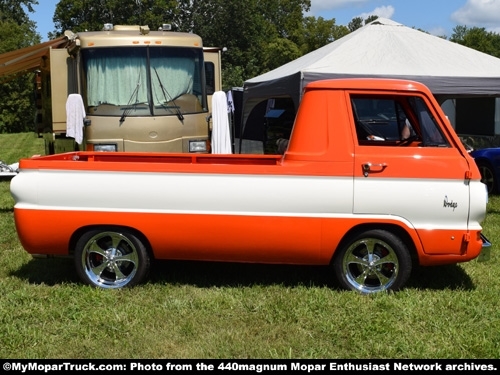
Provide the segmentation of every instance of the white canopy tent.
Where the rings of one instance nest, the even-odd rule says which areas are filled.
[[[495,57],[403,25],[388,19],[378,19],[331,43],[269,72],[248,80],[244,84],[242,118],[242,125],[244,130],[250,113],[257,104],[270,98],[292,98],[296,109],[300,101],[303,87],[310,82],[322,79],[358,77],[377,77],[410,79],[421,82],[428,86],[440,103],[448,98],[469,97],[500,97],[500,59]]]

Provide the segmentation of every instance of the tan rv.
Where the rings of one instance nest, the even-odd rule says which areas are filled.
[[[180,152],[205,153],[210,151],[210,132],[211,94],[221,89],[221,48],[203,47],[202,39],[194,34],[171,31],[167,24],[154,31],[145,26],[116,26],[106,23],[102,31],[73,33],[67,31],[65,35],[68,41],[65,48],[50,48],[50,70],[41,70],[40,101],[40,110],[38,130],[46,139],[46,153],[50,154],[72,150],[162,152]],[[78,130],[83,137],[67,137],[75,134],[69,127],[67,107],[70,96],[81,100],[84,110],[84,126]],[[50,85],[50,91],[42,88]]]

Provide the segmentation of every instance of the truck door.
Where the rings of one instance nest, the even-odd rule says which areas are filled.
[[[469,205],[469,165],[460,148],[456,147],[455,141],[440,124],[439,112],[425,96],[415,93],[407,95],[397,94],[376,95],[351,92],[348,99],[351,104],[353,120],[355,125],[357,142],[355,146],[354,181],[354,214],[371,218],[380,216],[383,220],[398,220],[410,228],[415,228],[424,246],[424,252],[431,254],[460,254],[464,251],[462,238],[468,229]]]

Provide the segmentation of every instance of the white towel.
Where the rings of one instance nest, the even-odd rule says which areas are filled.
[[[212,123],[213,121],[212,130],[212,154],[231,154],[231,139],[229,127],[228,110],[226,94],[222,91],[218,91],[213,94],[212,101]]]
[[[82,98],[80,94],[70,94],[67,99],[66,106],[66,113],[67,117],[66,122],[66,136],[73,137],[78,144],[81,144],[83,140],[83,131],[84,121],[86,114],[84,104]]]

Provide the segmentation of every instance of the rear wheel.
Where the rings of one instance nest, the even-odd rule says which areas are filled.
[[[128,230],[116,229],[96,229],[85,233],[81,236],[76,245],[75,252],[75,264],[77,273],[84,282],[92,286],[101,288],[110,289],[133,286],[143,281],[149,272],[150,264],[150,258],[145,246],[137,237]]]
[[[406,283],[411,273],[412,263],[408,248],[395,234],[385,230],[370,230],[352,235],[337,251],[332,265],[334,273],[340,284],[345,289],[358,291],[365,294],[387,291],[397,291]]]

